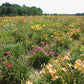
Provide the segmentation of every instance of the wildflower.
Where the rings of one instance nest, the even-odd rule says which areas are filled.
[[[51,76],[52,75],[53,76],[56,72],[56,70],[52,70]]]
[[[54,66],[51,64],[50,64],[45,67],[49,70],[52,69],[50,68]]]
[[[53,72],[53,71],[50,67],[49,69],[49,73],[52,74]]]
[[[37,29],[37,30],[41,30],[43,28],[40,27],[38,28]]]
[[[48,52],[42,52],[46,55],[47,55]]]
[[[27,80],[26,84],[34,84],[32,82],[28,81]]]
[[[36,53],[36,50],[34,49],[33,48],[32,53]]]
[[[78,45],[79,48],[81,45]]]
[[[34,45],[31,46],[34,47]]]
[[[66,72],[67,71],[66,68],[62,68],[62,71]]]
[[[64,59],[62,56],[61,58],[62,62]]]
[[[62,79],[62,76],[59,76],[60,79]]]
[[[40,72],[40,74],[45,74],[45,70],[43,68]]]
[[[52,31],[52,29],[49,30]]]
[[[44,39],[47,40],[47,38]]]
[[[54,32],[54,34],[55,36],[56,32]]]
[[[9,57],[11,57],[10,53],[8,56]]]
[[[45,45],[48,50],[49,50],[49,46],[47,45]]]
[[[34,30],[34,27],[33,26],[29,27],[33,30]]]
[[[79,60],[76,60],[76,63],[80,64],[81,62],[80,58]]]
[[[67,52],[68,57],[70,54],[70,52]]]
[[[70,64],[66,64],[70,67],[74,66],[71,64]]]
[[[58,59],[56,59],[55,61],[57,64],[58,60]]]
[[[49,35],[45,35],[46,39],[48,36]]]
[[[75,69],[79,68],[80,65],[76,63],[74,66]]]
[[[44,49],[45,48],[41,48],[42,52]]]
[[[39,50],[39,47],[37,45],[36,50]]]
[[[32,53],[36,53],[36,50],[34,49],[28,52],[29,54]]]
[[[63,41],[60,43],[64,44],[64,41]]]
[[[64,57],[64,58],[69,61],[70,60],[72,59],[67,56]]]
[[[81,58],[82,56],[83,58],[84,54],[80,54]]]
[[[41,26],[37,25],[35,26],[38,28]]]
[[[57,36],[59,36],[59,33],[57,33]]]
[[[77,29],[78,34],[80,31],[80,29]]]
[[[58,39],[58,41],[61,41],[61,39]]]
[[[10,52],[11,51],[7,51],[6,54],[9,54]]]
[[[7,68],[10,68],[12,66],[9,64],[7,64]]]
[[[84,65],[83,63],[81,67],[82,69],[84,72]]]
[[[13,31],[17,31],[17,28],[13,30]]]
[[[57,36],[55,36],[55,39],[57,39]]]
[[[51,54],[55,54],[55,52],[50,51],[49,53]]]
[[[53,35],[50,36],[53,38]]]
[[[55,80],[59,78],[58,76],[52,76],[52,80]]]
[[[40,43],[44,45],[44,42],[40,42]]]
[[[3,66],[5,63],[5,61],[3,61],[2,64]]]
[[[43,23],[43,27],[45,27],[45,25]]]

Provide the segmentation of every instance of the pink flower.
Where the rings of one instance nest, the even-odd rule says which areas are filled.
[[[8,55],[8,57],[11,57],[11,55]]]
[[[40,42],[40,43],[44,45],[44,42]]]
[[[11,51],[7,51],[6,54],[9,54],[10,52]]]
[[[48,50],[49,50],[49,46],[47,45],[45,45]]]
[[[32,49],[32,53],[36,53],[36,52],[35,48],[33,51]]]
[[[42,52],[44,49],[45,48],[41,48]]]
[[[10,68],[12,66],[9,64],[7,64],[7,68]]]
[[[34,47],[34,45],[31,46]]]
[[[55,54],[55,52],[50,51],[49,53],[51,54]]]
[[[36,50],[34,49],[28,52],[29,53],[36,53]]]
[[[47,55],[48,52],[42,52],[46,55]]]
[[[37,45],[36,50],[39,50],[39,47]]]
[[[2,63],[4,66],[5,62],[5,61],[3,61]]]

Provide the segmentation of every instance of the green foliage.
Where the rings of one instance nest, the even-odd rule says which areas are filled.
[[[18,84],[16,83],[20,84],[21,83],[21,79],[22,81],[27,79],[28,78],[30,73],[31,73],[31,69],[28,65],[27,59],[26,61],[21,55],[18,59],[12,56],[11,53],[8,53],[7,55],[7,52],[5,57],[3,57],[2,61],[2,65],[0,62],[1,67],[0,68],[0,72],[2,76],[2,80],[1,81],[0,80],[1,84],[7,83],[5,84],[14,84],[14,83]]]
[[[26,16],[29,15],[42,15],[42,10],[40,8],[32,7],[31,8],[24,5],[22,7],[16,4],[13,4],[5,3],[1,5],[0,8],[0,16],[12,16],[21,15],[19,16],[26,15]]]

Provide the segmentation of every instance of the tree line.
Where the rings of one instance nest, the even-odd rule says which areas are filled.
[[[24,5],[22,7],[17,4],[12,4],[5,2],[7,3],[3,3],[0,7],[0,16],[19,16],[17,15],[22,16],[29,15],[27,16],[34,15],[42,15],[43,13],[42,9],[40,8],[36,8],[35,6],[29,7],[28,7]]]

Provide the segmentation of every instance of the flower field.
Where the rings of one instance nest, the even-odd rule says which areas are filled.
[[[84,16],[79,16],[59,15],[54,16],[48,15],[50,16],[45,15],[47,16],[25,16],[5,17],[0,17],[0,84],[84,84]]]

